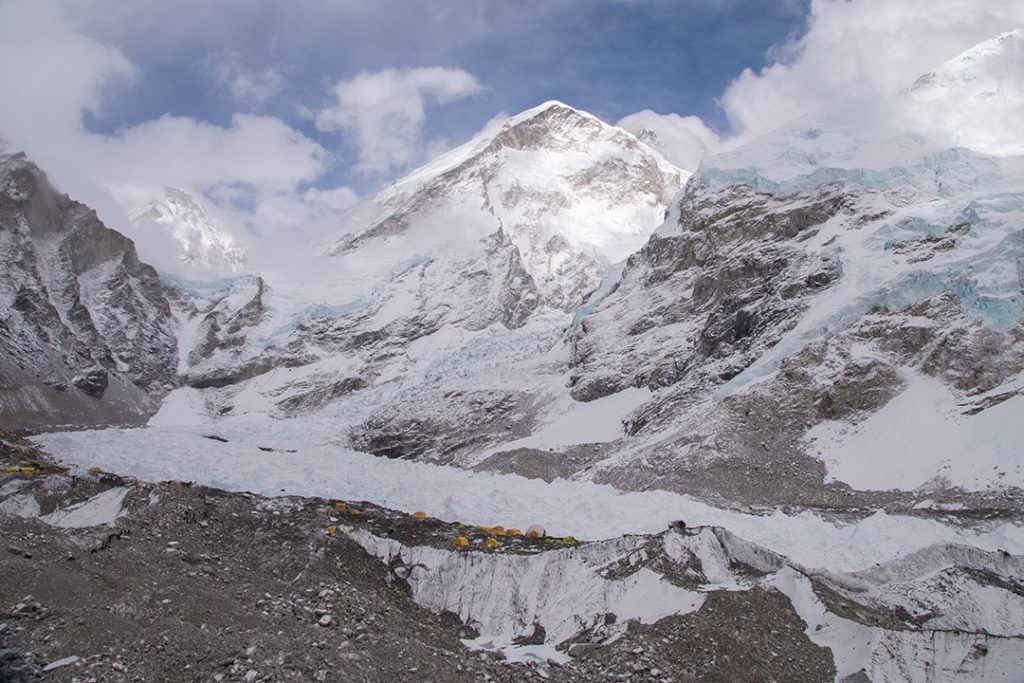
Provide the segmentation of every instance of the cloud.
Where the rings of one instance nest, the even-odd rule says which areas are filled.
[[[482,87],[475,77],[464,70],[439,67],[425,67],[399,70],[390,68],[373,73],[364,72],[351,79],[339,82],[333,89],[334,103],[317,114],[316,123],[319,130],[340,132],[352,139],[359,155],[358,169],[363,172],[385,174],[423,160],[425,151],[421,135],[427,104],[446,104],[482,91]]]
[[[893,108],[900,91],[911,85],[922,74],[976,44],[1024,23],[1024,0],[1009,0],[997,3],[979,3],[974,0],[812,0],[807,33],[777,49],[775,62],[760,70],[747,69],[724,91],[721,101],[735,132],[746,138],[766,132],[802,114],[827,116],[840,120],[879,123],[899,114]]]
[[[662,153],[682,168],[693,169],[702,154],[732,148],[801,116],[811,116],[827,124],[895,130],[916,130],[951,145],[957,144],[992,153],[1018,153],[1024,146],[1017,123],[1024,118],[1023,34],[1013,34],[1013,48],[998,64],[947,73],[950,67],[943,67],[927,82],[907,92],[918,78],[981,42],[1024,25],[1024,0],[979,4],[973,0],[811,0],[807,32],[769,50],[770,64],[758,70],[746,68],[725,90],[719,100],[733,130],[720,139],[698,117],[642,111],[625,117],[617,124],[639,135],[645,128],[656,134]]]
[[[341,213],[355,205],[360,197],[348,187],[340,187],[329,190],[311,188],[300,194],[292,193],[282,193],[265,197],[255,209],[254,213],[262,226],[275,229],[284,228],[295,229],[304,228],[312,232],[317,232],[316,227],[323,222],[332,220]]]
[[[699,117],[693,116],[684,117],[674,113],[662,115],[647,109],[624,117],[616,125],[632,133],[658,150],[671,162],[680,168],[693,172],[704,155],[717,149],[721,142],[719,136],[708,127]]]
[[[138,69],[119,51],[80,34],[47,2],[11,1],[0,5],[0,61],[9,67],[0,71],[0,91],[5,95],[5,106],[0,109],[0,129],[12,147],[24,149],[54,176],[70,178],[75,185],[82,174],[92,176],[102,185],[139,184],[171,184],[200,189],[241,184],[262,191],[280,191],[317,178],[327,166],[327,153],[320,145],[276,117],[235,114],[227,126],[218,126],[189,117],[166,115],[105,135],[90,132],[84,124],[83,112],[102,113],[103,94],[111,84],[141,77]]]
[[[220,52],[208,56],[203,64],[215,86],[222,92],[227,94],[239,102],[249,104],[263,104],[276,95],[281,89],[283,82],[283,71],[276,67],[268,67],[261,69],[248,69],[243,66],[241,55],[237,52]]]
[[[105,94],[112,85],[134,83],[145,76],[117,49],[80,34],[49,2],[9,0],[0,4],[0,62],[9,66],[0,71],[0,90],[6,99],[0,110],[0,135],[7,139],[9,150],[24,150],[62,190],[93,207],[110,226],[131,234],[128,218],[112,189],[130,185],[156,192],[170,184],[196,194],[237,233],[243,225],[261,230],[258,207],[272,199],[306,207],[307,214],[320,216],[351,201],[351,189],[310,191],[304,187],[321,179],[330,166],[328,152],[318,143],[276,117],[236,113],[226,125],[216,125],[190,117],[165,115],[103,135],[88,130],[83,116],[86,110],[102,116]],[[159,267],[174,261],[173,250],[154,248],[142,256]],[[262,230],[269,245],[289,237]],[[141,245],[160,244],[159,240],[143,240]],[[236,69],[234,73],[236,84],[242,72]]]
[[[40,144],[57,135],[56,147],[81,130],[83,111],[102,114],[102,93],[111,84],[129,82],[138,77],[138,70],[118,49],[99,43],[72,30],[53,6],[45,2],[11,0],[0,5],[0,62],[5,65],[0,71],[0,89],[4,98],[4,106],[0,108],[0,129],[13,145],[24,144],[25,139]]]
[[[235,113],[228,127],[217,126],[187,117],[164,116],[121,131],[111,136],[90,136],[82,142],[91,142],[103,156],[95,162],[111,175],[129,174],[138,183],[157,183],[181,185],[207,191],[221,185],[249,185],[255,192],[278,192],[293,188],[299,183],[316,179],[326,168],[327,153],[320,145],[275,117]]]

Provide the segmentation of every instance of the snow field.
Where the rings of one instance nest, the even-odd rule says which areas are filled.
[[[937,379],[915,375],[901,394],[857,425],[836,421],[823,422],[809,430],[808,437],[817,454],[827,465],[829,476],[863,490],[916,489],[936,479],[971,490],[980,490],[988,486],[1024,486],[1024,422],[1018,418],[1024,413],[1024,396],[1018,395],[975,415],[965,415],[950,390]]]

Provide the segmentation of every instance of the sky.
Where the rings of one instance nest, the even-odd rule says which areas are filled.
[[[883,103],[935,66],[989,37],[1024,25],[1024,0],[616,0],[470,0],[425,2],[401,0],[0,0],[0,135],[10,150],[25,150],[61,188],[93,206],[116,228],[126,220],[120,198],[168,185],[192,191],[240,237],[292,236],[312,225],[325,225],[364,195],[471,136],[491,122],[554,98],[626,127],[650,127],[674,146],[674,161],[692,171],[703,154],[762,134],[797,116],[831,110],[866,114],[865,102]]]

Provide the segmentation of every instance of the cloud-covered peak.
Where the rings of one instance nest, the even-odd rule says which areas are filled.
[[[807,32],[776,50],[774,61],[761,69],[745,69],[726,90],[720,99],[736,133],[750,138],[773,129],[804,114],[869,126],[903,125],[893,118],[904,114],[899,95],[915,79],[975,45],[1024,22],[1024,2],[989,3],[983,11],[962,0],[857,0],[850,2],[812,1]]]
[[[242,270],[247,260],[246,250],[238,246],[234,237],[223,223],[209,213],[196,196],[182,189],[170,187],[149,190],[128,185],[115,189],[115,195],[123,205],[131,220],[134,231],[145,244],[170,235],[179,247],[173,259],[187,267],[177,269],[167,258],[156,264],[164,270],[193,276],[202,275],[221,275]],[[159,230],[160,235],[146,234]]]
[[[1024,79],[1024,29],[1015,29],[986,40],[945,62],[935,69],[917,79],[910,90],[920,102],[948,96],[948,90],[955,88],[970,87],[984,97],[998,95],[1009,89],[1019,89]]]
[[[916,80],[907,93],[912,101],[912,110],[921,127],[947,136],[954,144],[997,155],[1024,154],[1024,134],[1019,123],[1024,119],[1024,29],[1015,29],[986,40],[950,59]]]

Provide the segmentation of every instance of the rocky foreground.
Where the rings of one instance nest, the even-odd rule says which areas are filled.
[[[691,681],[833,680],[835,670],[829,651],[811,643],[787,598],[776,591],[715,592],[692,614],[667,618],[651,625],[629,624],[611,644],[584,635],[560,647],[575,656],[562,664],[505,663],[499,653],[468,650],[459,639],[477,635],[452,613],[433,614],[413,602],[402,562],[382,563],[342,533],[328,534],[333,513],[345,527],[388,537],[402,543],[440,546],[462,532],[476,541],[482,532],[360,504],[349,504],[345,512],[328,511],[329,500],[296,498],[272,499],[173,482],[132,481],[109,473],[68,471],[51,463],[18,434],[4,433],[2,457],[0,555],[0,681],[393,681],[634,680]],[[56,514],[101,494],[120,503],[120,515],[107,525],[79,526],[102,519],[102,505],[75,516]],[[564,544],[505,539],[498,550],[470,549],[467,553],[557,552]],[[25,509],[26,493],[38,502],[38,509]]]

